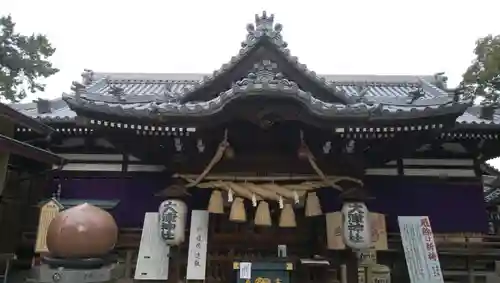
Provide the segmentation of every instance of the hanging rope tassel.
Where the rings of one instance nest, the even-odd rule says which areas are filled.
[[[262,198],[249,191],[246,187],[241,184],[229,182],[225,184],[227,184],[229,188],[235,192],[236,196],[231,206],[230,217],[230,221],[237,222],[245,222],[247,219],[245,207],[243,197],[253,202],[252,203],[262,200]]]
[[[214,189],[211,194],[209,201],[208,210],[211,213],[218,214],[222,214],[224,213],[223,200],[222,194],[220,190]]]
[[[279,221],[279,227],[286,228],[293,228],[297,226],[295,216],[295,212],[294,212],[292,204],[288,203],[285,203],[283,208],[281,211],[281,213]]]
[[[240,197],[236,197],[231,206],[230,215],[229,217],[230,221],[241,223],[247,221],[247,219],[245,207],[243,199]]]
[[[272,226],[272,221],[270,213],[269,204],[266,200],[260,200],[255,213],[254,224],[257,226],[268,226],[266,227]]]
[[[228,132],[226,128],[223,139],[219,145],[217,150],[213,157],[202,173],[191,183],[186,186],[187,187],[193,187],[200,183],[212,169],[222,158],[223,157],[226,150],[229,146],[230,145],[228,141]]]
[[[278,196],[274,193],[267,190],[260,185],[255,184],[250,182],[246,182],[242,184],[242,185],[255,195],[260,196],[261,200],[259,202],[255,213],[254,222],[255,226],[272,226],[272,220],[268,200],[278,199]]]
[[[314,156],[307,145],[304,140],[304,135],[302,129],[300,132],[300,139],[301,145],[304,149],[304,154],[305,154],[308,161],[313,169],[316,173],[324,182],[328,184],[332,183],[331,186],[342,191],[342,188],[333,184],[326,176],[322,170],[320,169],[315,160]]]
[[[305,206],[305,216],[308,217],[312,217],[322,215],[322,211],[319,199],[316,192],[309,192],[307,194]]]

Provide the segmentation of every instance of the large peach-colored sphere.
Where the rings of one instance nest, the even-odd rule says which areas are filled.
[[[63,211],[58,214],[50,223],[47,234],[47,246],[51,255],[55,257],[69,258],[98,257],[106,254],[113,249],[118,237],[118,228],[114,219],[108,212],[95,206],[85,203]]]

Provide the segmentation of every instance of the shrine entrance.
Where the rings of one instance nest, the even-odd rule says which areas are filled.
[[[195,266],[201,275],[192,277],[188,270],[198,253],[190,252],[190,244],[185,241],[173,242],[169,280],[176,283],[183,279],[216,282],[275,283],[292,281],[303,282],[334,282],[340,278],[356,283],[359,279],[360,261],[355,251],[369,252],[388,249],[384,211],[394,218],[400,209],[391,210],[395,204],[394,197],[400,190],[387,190],[385,183],[399,182],[405,174],[403,159],[416,150],[441,138],[444,130],[454,130],[457,118],[471,105],[471,98],[458,89],[453,97],[417,76],[382,84],[374,77],[370,83],[363,77],[354,83],[345,77],[330,81],[309,70],[291,55],[282,33],[283,26],[274,22],[274,16],[264,13],[255,17],[255,23],[247,25],[247,34],[239,52],[220,69],[176,93],[166,90],[179,84],[180,80],[109,80],[105,77],[97,82],[91,71],[87,72],[84,84],[73,83],[74,95],[65,96],[64,100],[85,125],[100,133],[117,149],[148,164],[159,165],[165,188],[155,195],[167,201],[176,199],[185,203],[188,212],[201,211],[206,217],[206,259]],[[105,86],[106,93],[94,93],[94,85]],[[133,165],[128,157],[124,159],[123,172]],[[377,267],[382,274],[384,268],[371,262],[366,264],[371,268]],[[403,94],[396,99],[384,99],[394,94]],[[129,85],[142,91],[129,93]],[[250,274],[244,272],[249,264],[253,265]],[[407,176],[418,179],[420,171]],[[163,91],[150,93],[159,85]]]

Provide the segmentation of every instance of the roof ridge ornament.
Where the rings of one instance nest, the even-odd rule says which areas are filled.
[[[473,92],[469,87],[465,86],[463,82],[453,89],[448,89],[448,91],[452,93],[451,94],[453,98],[453,102],[457,102],[456,103],[464,101],[469,101],[473,104],[474,96]]]
[[[257,43],[259,39],[263,37],[267,37],[280,48],[287,48],[287,43],[283,39],[281,33],[283,26],[279,23],[274,24],[274,13],[268,16],[266,11],[262,11],[262,15],[255,14],[255,25],[251,23],[247,24],[246,28],[248,33],[246,40],[242,44],[242,48],[250,47]]]
[[[409,99],[407,103],[408,104],[412,104],[419,99],[425,96],[425,92],[424,91],[420,86],[409,91],[408,94]]]
[[[75,93],[75,96],[78,100],[81,96],[81,94],[83,94],[85,92],[86,88],[86,86],[81,83],[77,81],[73,81],[70,89]]]
[[[278,72],[278,64],[270,60],[263,60],[255,64],[246,77],[236,82],[235,85],[240,86],[244,86],[252,84],[269,84],[276,85],[281,84],[285,86],[290,87],[298,88],[298,85],[294,82],[287,79],[285,77],[281,72]]]
[[[358,103],[365,103],[367,102],[366,95],[369,93],[370,89],[366,84],[364,85],[358,85],[360,84],[356,85],[354,89],[355,89],[356,94],[355,101]]]
[[[83,73],[81,74],[82,80],[82,82],[81,83],[86,86],[90,86],[94,81],[94,79],[95,75],[93,71],[89,69],[84,69]]]
[[[270,81],[275,78],[275,77],[277,73],[278,65],[270,60],[264,60],[260,62],[255,64],[253,69],[256,75],[256,77],[262,81]]]
[[[109,88],[108,93],[110,94],[118,100],[120,101],[124,101],[125,100],[124,95],[125,95],[124,88],[118,86],[112,85],[110,85]]]
[[[438,72],[433,75],[434,80],[433,84],[437,87],[443,90],[448,91],[449,91],[448,84],[447,86],[448,78],[445,74],[445,72]]]

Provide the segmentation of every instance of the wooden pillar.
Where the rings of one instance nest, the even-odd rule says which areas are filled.
[[[358,283],[359,281],[359,266],[358,262],[357,253],[353,250],[348,248],[346,251],[347,255],[346,256],[347,276],[347,283]]]
[[[467,256],[466,261],[467,269],[468,279],[468,283],[475,283],[475,276],[474,272],[473,263],[470,256]]]
[[[134,250],[130,249],[128,249],[126,250],[125,263],[125,278],[132,278],[132,270],[133,258]]]
[[[8,168],[10,153],[3,150],[0,150],[0,196],[1,198],[3,192],[6,185],[6,180]],[[1,134],[8,137],[13,137],[14,133],[14,124],[9,120],[5,118],[1,117],[0,118],[0,134]]]
[[[182,255],[181,251],[180,246],[172,246],[170,252],[171,258],[170,256],[170,261],[169,265],[170,269],[169,271],[168,282],[174,283],[178,283],[181,279],[181,273],[180,275],[181,267],[184,264],[180,261],[182,260]]]

